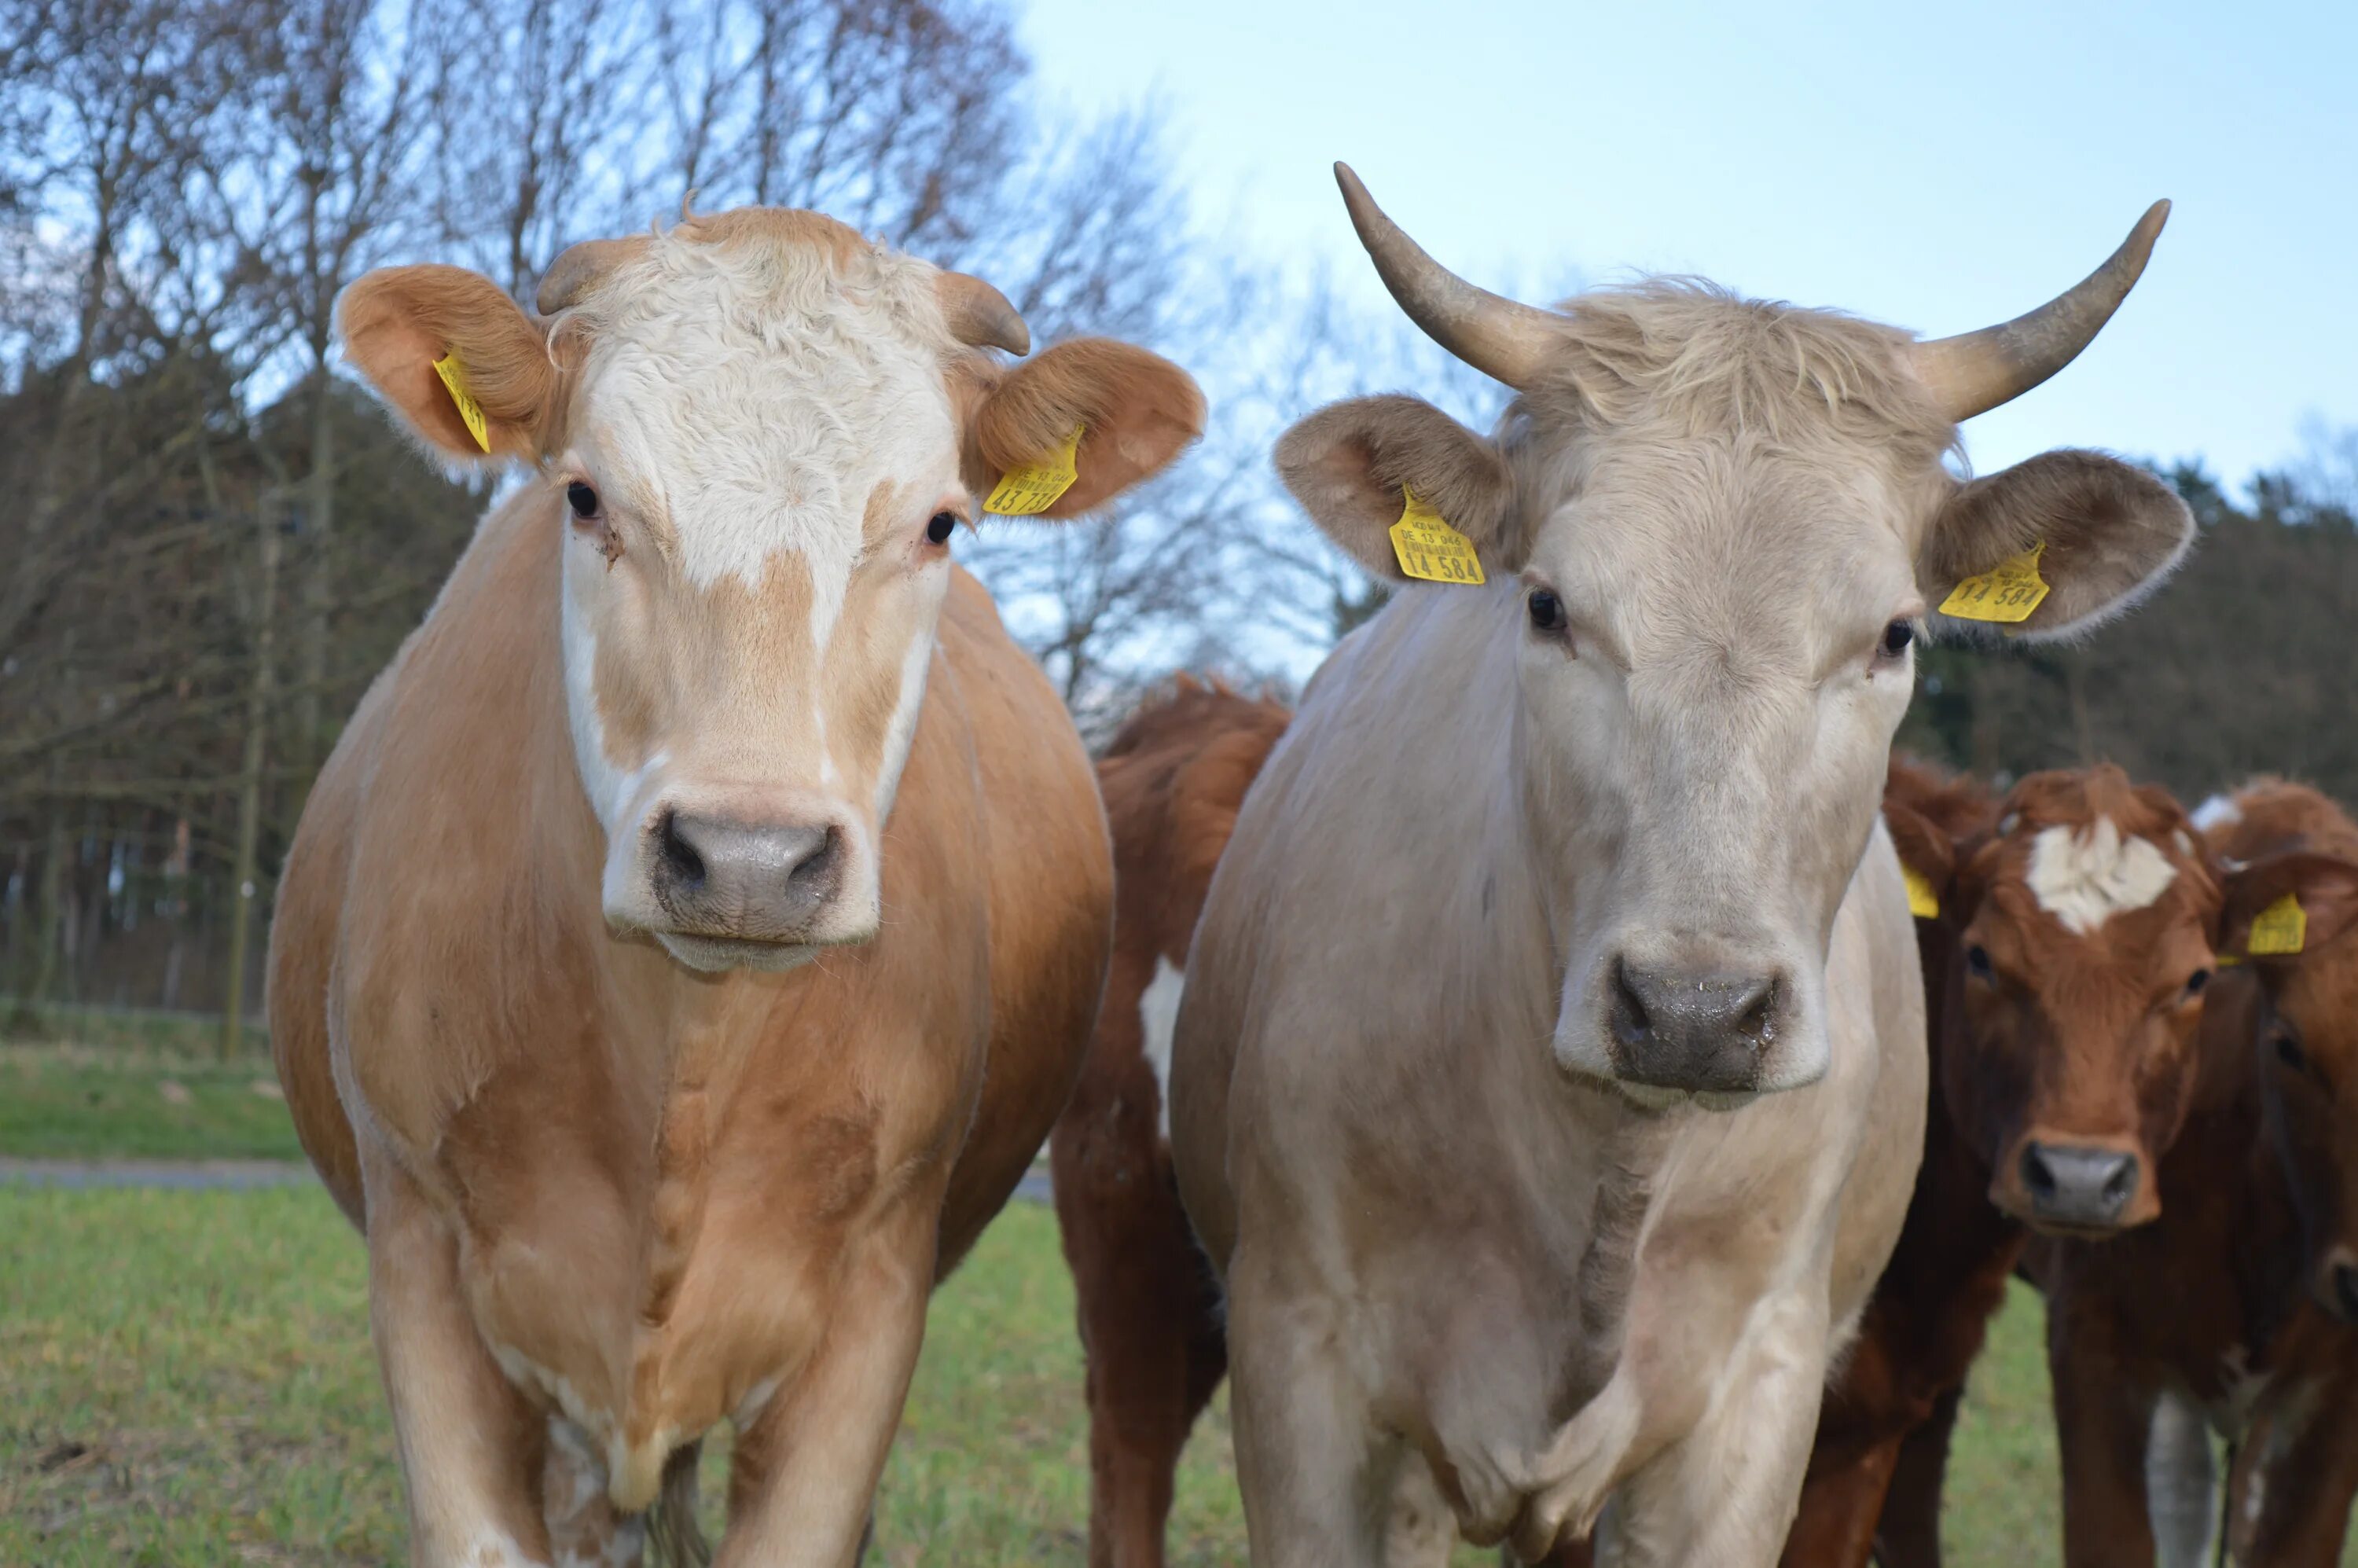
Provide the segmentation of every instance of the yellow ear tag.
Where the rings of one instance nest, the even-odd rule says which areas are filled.
[[[462,371],[453,352],[447,352],[433,362],[433,366],[445,384],[460,416],[481,449],[486,453],[491,452],[486,418],[481,406],[466,388]]]
[[[2285,956],[2301,953],[2305,946],[2306,914],[2294,894],[2288,892],[2266,908],[2255,918],[2246,945],[2246,952],[2253,957]]]
[[[1941,613],[1960,619],[2012,624],[2025,621],[2050,593],[2050,586],[2040,578],[2038,568],[2044,547],[2043,540],[2026,552],[1998,564],[1988,572],[1963,579],[1940,606]]]
[[[1046,510],[1077,481],[1076,450],[1085,427],[1077,425],[1057,451],[1044,461],[1019,466],[1005,472],[984,503],[986,512],[1007,516],[1032,516]]]
[[[1923,919],[1937,918],[1940,913],[1938,899],[1929,881],[1916,869],[1903,861],[1901,867],[1909,908],[1913,916]]]
[[[1401,569],[1411,578],[1448,584],[1482,585],[1487,581],[1476,551],[1469,540],[1427,503],[1418,500],[1408,487],[1403,484],[1404,509],[1400,519],[1390,529],[1390,535]]]

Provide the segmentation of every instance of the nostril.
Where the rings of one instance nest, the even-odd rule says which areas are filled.
[[[1650,1019],[1644,1001],[1634,988],[1627,967],[1617,958],[1614,965],[1613,980],[1612,1026],[1617,1039],[1625,1045],[1636,1045],[1645,1041],[1650,1033]]]
[[[1757,992],[1736,1019],[1735,1026],[1739,1033],[1757,1040],[1766,1039],[1772,1032],[1771,1028],[1778,991],[1777,981],[1770,980],[1759,984]]]
[[[685,891],[693,891],[704,885],[707,874],[705,860],[682,831],[676,812],[665,811],[658,826],[657,860],[660,873],[674,885]]]
[[[2134,1156],[2125,1156],[2104,1183],[2103,1195],[2105,1201],[2115,1207],[2125,1206],[2135,1192],[2140,1173],[2139,1163]]]
[[[2335,1287],[2342,1311],[2345,1316],[2353,1322],[2358,1322],[2358,1263],[2343,1262],[2335,1269]]]
[[[2019,1162],[2020,1174],[2025,1187],[2036,1202],[2043,1206],[2053,1202],[2059,1191],[2054,1172],[2046,1160],[2040,1147],[2035,1144],[2026,1148]]]
[[[819,838],[816,846],[793,866],[788,877],[789,890],[798,894],[809,893],[832,878],[839,851],[840,837],[835,827],[829,826]]]

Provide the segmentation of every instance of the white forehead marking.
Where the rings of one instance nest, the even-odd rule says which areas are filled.
[[[825,647],[862,545],[862,514],[880,481],[928,492],[910,503],[923,506],[957,480],[957,443],[942,363],[947,342],[928,265],[860,245],[839,261],[823,244],[741,237],[721,244],[660,234],[584,307],[594,346],[586,377],[589,431],[623,479],[658,498],[679,541],[685,577],[699,589],[733,576],[754,585],[780,552],[799,552],[812,577],[814,647]]]
[[[2233,798],[2223,795],[2213,795],[2201,803],[2190,816],[2191,826],[2199,832],[2208,833],[2217,827],[2237,824],[2244,818],[2240,807]]]
[[[1160,1106],[1159,1121],[1161,1135],[1167,1144],[1170,1136],[1169,1080],[1176,1016],[1184,991],[1184,972],[1165,957],[1158,957],[1154,979],[1141,994],[1139,1008],[1144,1054],[1154,1076]]]
[[[2067,929],[2082,935],[2095,931],[2113,914],[2151,906],[2173,881],[2177,871],[2158,848],[2141,837],[2123,837],[2109,815],[2101,815],[2079,835],[2062,825],[2044,828],[2035,838],[2027,882],[2040,906]]]

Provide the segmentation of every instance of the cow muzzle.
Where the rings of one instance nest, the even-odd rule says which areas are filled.
[[[2108,1141],[2065,1139],[2034,1132],[2025,1137],[2000,1168],[1990,1195],[1997,1207],[2043,1233],[2081,1238],[2107,1236],[2158,1217],[2159,1203],[2139,1150],[2133,1145]]]
[[[1736,970],[1640,967],[1623,956],[1613,960],[1606,1006],[1614,1076],[1625,1085],[1709,1097],[1749,1097],[1762,1090],[1766,1058],[1777,1044],[1788,1008],[1790,986],[1782,975]]]
[[[863,874],[864,838],[851,816],[817,801],[785,803],[675,797],[650,809],[633,844],[618,847],[622,863],[610,863],[606,904],[611,923],[652,935],[680,961],[700,970],[787,968],[808,959],[818,947],[864,940],[875,934],[874,876]]]

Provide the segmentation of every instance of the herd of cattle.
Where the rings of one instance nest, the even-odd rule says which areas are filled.
[[[1195,382],[1144,349],[1088,338],[1041,351],[1005,297],[808,213],[752,208],[566,252],[526,312],[485,277],[437,265],[371,273],[340,304],[345,353],[429,449],[525,476],[486,517],[431,613],[364,698],[315,789],[284,872],[272,945],[272,1039],[304,1146],[369,1246],[371,1310],[420,1563],[485,1568],[692,1561],[699,1443],[733,1427],[723,1566],[857,1563],[929,1301],[1047,1140],[1089,1365],[1094,1564],[1159,1565],[1178,1450],[1224,1374],[1255,1563],[1433,1567],[1466,1539],[1523,1563],[1930,1564],[1958,1394],[2011,1275],[2047,1293],[2071,1565],[2199,1563],[2217,1535],[2245,1563],[2332,1564],[2358,1485],[2358,826],[2313,790],[2262,780],[2195,813],[2108,768],[2028,777],[2002,796],[1890,757],[1923,630],[1996,621],[2021,638],[2082,634],[2149,589],[2190,542],[2187,509],[2144,470],[2078,449],[1959,479],[1957,425],[2044,382],[2088,345],[2136,281],[2167,213],[2158,204],[2091,277],[2023,318],[1946,340],[1662,280],[1531,308],[1444,271],[1337,168],[1350,217],[1387,287],[1421,330],[1517,396],[1487,436],[1408,395],[1351,399],[1309,415],[1278,443],[1278,472],[1330,540],[1398,590],[1286,709],[1185,680],[1137,713],[1093,770],[1066,713],[948,547],[981,509],[1061,520],[1098,508],[1170,465],[1205,424]]]

